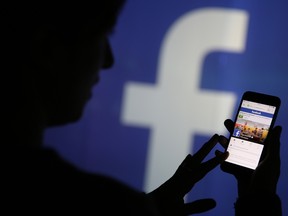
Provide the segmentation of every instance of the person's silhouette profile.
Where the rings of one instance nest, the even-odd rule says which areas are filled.
[[[137,190],[119,181],[106,176],[81,170],[59,156],[54,150],[43,147],[43,135],[47,128],[77,122],[82,116],[84,107],[91,96],[91,88],[98,83],[100,71],[109,68],[113,65],[113,56],[109,41],[109,36],[116,24],[119,13],[125,2],[124,0],[98,0],[87,4],[78,2],[61,3],[41,2],[6,3],[2,9],[3,33],[4,43],[1,51],[3,55],[3,69],[5,76],[4,80],[8,86],[5,93],[5,132],[4,137],[6,141],[3,151],[5,156],[5,169],[4,176],[6,189],[5,200],[16,209],[31,213],[56,212],[91,214],[116,215],[187,215],[207,211],[215,207],[216,203],[213,199],[205,199],[190,203],[184,203],[184,197],[193,187],[200,180],[211,170],[217,166],[227,158],[228,153],[217,153],[215,157],[203,162],[206,156],[220,140],[220,136],[216,134],[194,155],[187,155],[173,176],[154,191],[147,193]],[[275,138],[280,137],[280,131]]]

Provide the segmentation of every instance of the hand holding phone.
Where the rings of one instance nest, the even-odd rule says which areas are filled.
[[[281,126],[273,127],[279,110],[281,101],[278,97],[252,92],[245,92],[242,97],[236,116],[234,120],[228,119],[224,122],[225,126],[230,133],[229,139],[221,135],[220,142],[226,149],[229,153],[228,159],[220,165],[222,170],[235,176],[238,184],[238,197],[235,203],[235,215],[282,215],[281,201],[277,194],[277,185],[280,174],[280,146]]]
[[[240,172],[253,172],[256,168],[261,160],[263,160],[263,155],[265,155],[265,143],[270,135],[270,132],[273,127],[280,107],[281,101],[278,97],[270,95],[248,91],[243,94],[240,102],[234,122],[233,131],[231,129],[227,149],[229,155],[225,162],[221,165],[223,169],[229,172],[236,170]]]
[[[234,169],[224,170],[228,167],[223,167],[223,162],[220,169],[231,174],[235,176],[237,180],[238,190],[238,197],[235,203],[235,215],[276,215],[282,216],[282,211],[281,200],[277,193],[277,186],[280,174],[280,140],[282,127],[278,125],[270,130],[268,139],[265,142],[265,150],[266,148],[265,157],[261,161],[255,170],[251,173],[250,169]],[[224,124],[228,131],[233,133],[233,129],[235,124],[232,119],[226,119]],[[228,143],[228,139],[224,136],[220,136],[220,143],[225,147]]]

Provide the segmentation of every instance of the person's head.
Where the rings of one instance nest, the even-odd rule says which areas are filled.
[[[98,82],[99,78],[99,71],[113,66],[113,57],[108,38],[116,23],[118,14],[125,0],[97,0],[90,3],[70,2],[66,4],[39,3],[27,4],[26,2],[19,5],[12,5],[2,8],[2,13],[4,24],[5,39],[3,42],[5,47],[1,52],[6,56],[4,69],[7,74],[9,85],[14,91],[11,90],[7,93],[17,97],[25,101],[19,101],[25,103],[26,109],[40,109],[42,117],[48,126],[64,124],[78,120],[81,116],[85,105],[87,101],[91,96],[92,86]]]

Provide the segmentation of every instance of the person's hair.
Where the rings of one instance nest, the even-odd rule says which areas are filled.
[[[44,1],[30,1],[16,2],[2,4],[1,13],[1,36],[2,40],[1,51],[1,56],[5,56],[4,62],[9,62],[9,67],[22,61],[29,55],[29,49],[31,36],[33,32],[42,27],[48,28],[51,31],[57,32],[67,41],[72,40],[80,32],[83,27],[90,27],[97,32],[107,32],[112,30],[116,23],[118,15],[122,8],[126,0],[96,0],[90,2],[72,1],[63,3]]]
[[[12,30],[18,27],[24,28],[21,30],[38,27],[42,25],[47,25],[62,28],[71,27],[77,25],[93,25],[101,29],[108,29],[115,25],[118,14],[124,4],[125,0],[97,0],[94,1],[82,3],[79,1],[73,1],[62,3],[57,2],[53,3],[40,1],[39,3],[34,1],[33,2],[8,3],[1,5],[1,10],[2,24],[4,24],[6,28],[10,28]]]
[[[73,41],[79,32],[86,27],[94,29],[95,33],[105,33],[112,30],[116,23],[120,11],[125,3],[125,0],[96,0],[94,1],[84,1],[72,1],[63,3],[46,1],[19,1],[21,2],[5,1],[1,6],[1,62],[2,86],[5,86],[4,100],[8,110],[12,112],[10,107],[21,107],[21,103],[27,103],[24,101],[19,101],[14,97],[21,98],[23,93],[22,89],[26,84],[27,71],[21,69],[30,59],[31,39],[34,33],[41,28],[44,28],[58,37],[62,37],[64,41]]]

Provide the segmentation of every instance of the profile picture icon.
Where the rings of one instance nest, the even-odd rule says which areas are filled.
[[[238,137],[240,137],[241,131],[242,130],[236,129],[235,128],[233,136]]]

